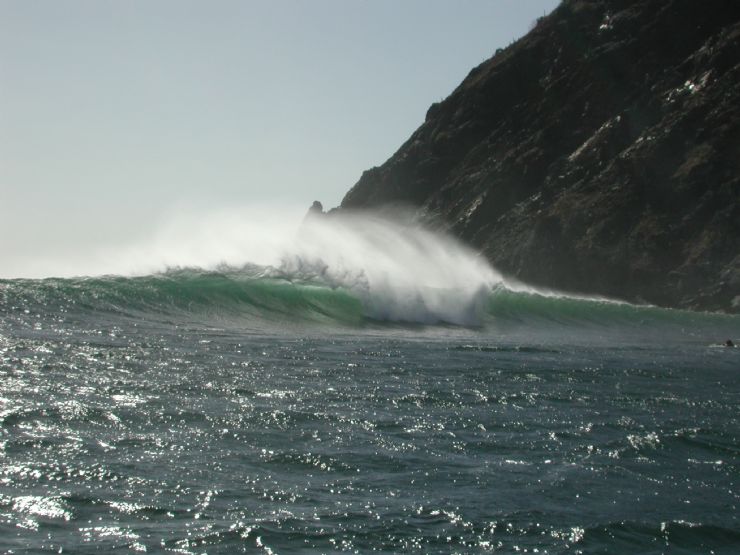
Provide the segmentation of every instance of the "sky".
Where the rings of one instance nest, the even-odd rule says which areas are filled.
[[[557,0],[201,0],[0,0],[0,277],[43,277],[54,269],[33,262],[53,254],[64,255],[144,240],[177,212],[217,212],[226,208],[308,207],[314,199],[335,207],[365,169],[384,163],[422,122],[429,105],[448,96],[472,68],[528,31],[535,19],[553,10]]]

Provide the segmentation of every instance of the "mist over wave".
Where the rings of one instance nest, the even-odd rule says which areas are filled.
[[[2,278],[32,278],[98,276],[105,275],[138,276],[148,275],[176,268],[190,268],[213,269],[220,265],[239,267],[247,263],[262,265],[275,265],[295,238],[306,208],[264,206],[212,209],[201,209],[187,205],[176,205],[149,225],[147,230],[127,230],[127,235],[120,236],[114,241],[94,237],[97,231],[91,227],[88,238],[73,244],[61,238],[50,237],[46,246],[39,245],[31,252],[8,257],[0,270]]]
[[[368,317],[381,320],[433,323],[440,321],[457,324],[471,325],[479,323],[484,304],[492,288],[502,282],[502,277],[480,256],[451,238],[428,230],[410,221],[390,220],[373,213],[309,216],[300,230],[293,252],[287,251],[281,259],[279,269],[288,275],[315,278],[328,285],[349,290],[360,299]]]
[[[146,242],[115,248],[100,248],[61,257],[49,257],[36,263],[32,277],[100,275],[146,276],[180,268],[227,271],[232,278],[239,269],[245,279],[267,278],[342,290],[360,301],[364,315],[373,319],[427,323],[443,322],[477,326],[492,288],[503,283],[502,277],[480,256],[451,237],[426,229],[407,215],[396,211],[393,218],[370,212],[305,216],[305,210],[258,208],[249,210],[224,210],[201,214],[191,211],[182,211],[166,219]]]

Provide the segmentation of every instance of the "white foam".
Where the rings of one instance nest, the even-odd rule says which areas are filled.
[[[308,218],[302,227],[293,253],[286,254],[281,265],[289,274],[314,273],[327,283],[348,289],[360,298],[369,317],[385,320],[430,323],[442,321],[456,324],[473,325],[479,323],[483,305],[495,283],[502,283],[502,278],[483,258],[450,237],[430,231],[411,221],[389,220],[377,214],[366,212]]]

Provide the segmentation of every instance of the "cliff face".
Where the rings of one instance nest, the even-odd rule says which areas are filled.
[[[430,107],[424,123],[385,164],[365,172],[341,203],[342,208],[374,207],[399,202],[418,206],[422,213],[482,251],[500,271],[533,284],[666,306],[740,312],[740,2],[733,0],[566,0],[523,38],[474,69],[447,99]]]

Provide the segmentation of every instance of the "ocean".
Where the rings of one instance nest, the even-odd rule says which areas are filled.
[[[555,294],[500,282],[464,287],[459,274],[445,276],[449,288],[428,280],[414,288],[377,256],[365,256],[366,266],[351,265],[318,267],[286,259],[283,265],[177,269],[138,276],[0,280],[0,550],[4,553],[586,553],[740,553],[740,349],[720,346],[727,339],[740,340],[739,316],[695,313]],[[417,235],[409,244],[433,259],[440,257]],[[454,267],[471,276],[465,253]],[[386,268],[379,275],[366,270],[370,265]]]

